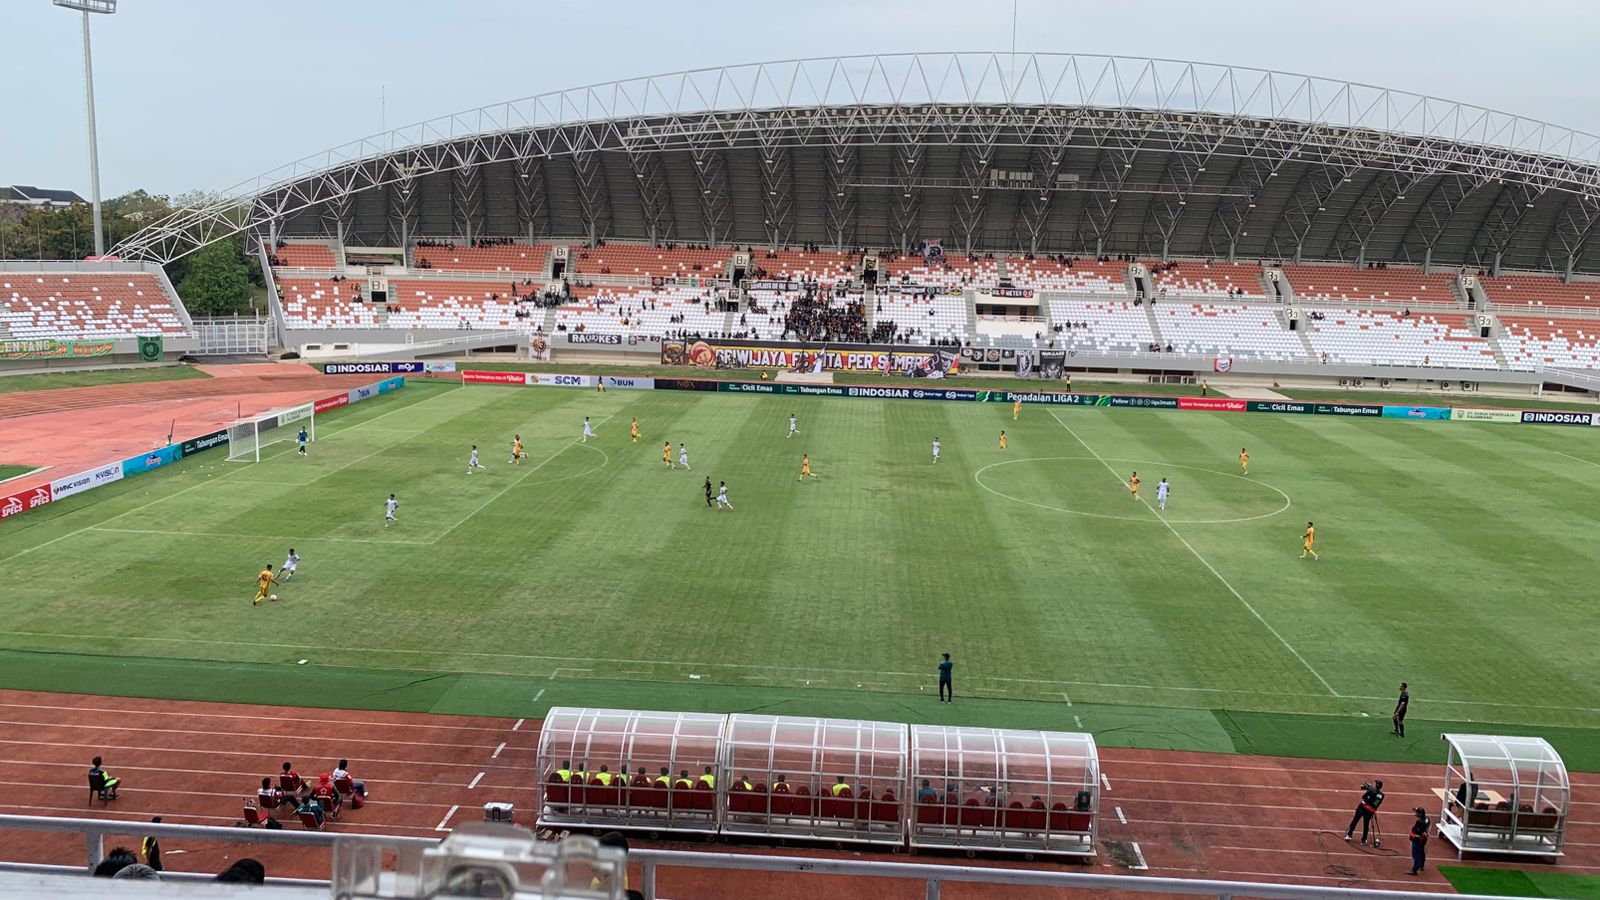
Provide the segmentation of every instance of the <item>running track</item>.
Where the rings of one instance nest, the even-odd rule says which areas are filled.
[[[286,759],[311,778],[347,756],[373,797],[363,810],[346,809],[328,830],[431,837],[479,816],[490,800],[514,802],[519,822],[531,817],[538,722],[521,720],[149,700],[0,690],[0,813],[96,817],[140,822],[161,814],[166,822],[229,827],[240,821],[243,802]],[[1420,879],[1406,877],[1409,860],[1404,833],[1412,806],[1438,807],[1430,789],[1442,783],[1439,768],[1180,752],[1103,749],[1102,840],[1136,842],[1151,875],[1370,887],[1450,890],[1431,864],[1454,860],[1441,838],[1430,841],[1430,872]],[[658,888],[673,898],[730,896],[811,897],[826,889],[840,900],[920,898],[921,884],[841,879],[663,871]],[[165,842],[167,868],[216,873],[238,855],[259,857],[274,876],[328,877],[329,853],[296,848]],[[1576,799],[1560,870],[1600,875],[1600,774],[1573,775]],[[1386,846],[1379,852],[1345,844],[1341,838],[1361,782],[1376,776],[1386,780]],[[15,861],[80,864],[84,848],[76,835],[5,834],[5,858]],[[105,808],[87,805],[85,771],[96,753],[123,782],[122,797]],[[825,847],[749,848],[751,852],[832,855],[839,851]],[[987,897],[995,890],[948,884],[952,897]],[[1129,872],[1103,852],[1091,871]],[[1041,890],[1007,889],[1007,898],[1054,896]],[[964,858],[922,854],[918,861],[973,864]],[[137,847],[137,829],[107,845]],[[663,843],[650,846],[704,850],[705,843]],[[1053,866],[1001,859],[976,864]]]

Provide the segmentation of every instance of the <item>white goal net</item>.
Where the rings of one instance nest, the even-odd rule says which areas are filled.
[[[295,442],[302,428],[306,431],[308,443],[315,440],[315,405],[309,403],[236,421],[229,429],[229,461],[260,461],[262,450],[270,445],[286,441]]]

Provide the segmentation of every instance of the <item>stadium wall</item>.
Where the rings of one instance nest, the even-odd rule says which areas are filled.
[[[29,511],[121,480],[125,478],[151,471],[197,454],[229,443],[229,430],[225,428],[212,432],[188,437],[145,454],[111,462],[58,479],[47,486],[42,486],[0,497],[0,522]],[[344,391],[314,401],[314,409],[319,414],[400,389],[405,385],[405,377],[393,377]]]

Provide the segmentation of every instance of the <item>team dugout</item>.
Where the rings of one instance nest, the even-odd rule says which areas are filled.
[[[1443,788],[1433,789],[1443,805],[1438,821],[1439,833],[1457,847],[1459,858],[1469,852],[1553,856],[1561,855],[1571,796],[1568,774],[1561,758],[1546,740],[1536,737],[1448,734],[1441,735],[1449,748]]]
[[[992,850],[1093,856],[1100,783],[1096,744],[1089,734],[929,726],[914,726],[911,731],[911,767],[913,812],[910,841],[913,847]]]

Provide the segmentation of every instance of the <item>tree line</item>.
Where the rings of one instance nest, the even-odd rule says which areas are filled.
[[[265,281],[256,260],[245,255],[243,235],[236,235],[213,243],[164,267],[189,312],[198,315],[229,315],[250,313],[252,301]],[[80,260],[94,253],[92,206],[84,203],[43,208],[0,203],[0,260]],[[195,206],[208,198],[201,192],[170,197],[137,190],[102,202],[102,219],[107,249],[175,210]]]

